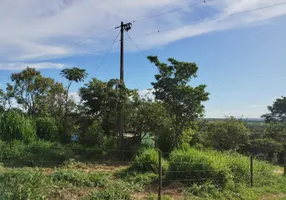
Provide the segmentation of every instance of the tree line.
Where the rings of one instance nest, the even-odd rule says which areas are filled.
[[[155,141],[155,146],[163,151],[168,152],[182,145],[186,144],[200,148],[210,148],[222,151],[237,151],[244,154],[257,153],[265,153],[265,155],[274,157],[282,153],[286,145],[286,131],[285,127],[286,115],[286,97],[278,98],[273,105],[268,107],[269,113],[262,116],[266,123],[247,123],[242,120],[229,117],[224,120],[212,121],[203,119],[204,113],[203,102],[208,101],[210,95],[206,90],[207,86],[202,84],[195,87],[191,86],[191,81],[197,77],[198,66],[192,62],[184,62],[169,58],[167,63],[160,62],[157,56],[148,56],[149,61],[157,67],[159,73],[155,75],[155,81],[151,83],[155,100],[140,96],[138,90],[127,88],[124,83],[117,79],[112,79],[108,81],[102,81],[94,77],[78,90],[81,101],[77,102],[69,95],[71,85],[85,81],[88,75],[85,69],[75,68],[63,69],[60,74],[68,81],[67,86],[51,78],[43,76],[40,71],[29,67],[18,73],[12,73],[11,80],[4,90],[0,89],[0,140],[7,142],[11,142],[15,140],[20,140],[27,143],[37,140],[42,140],[66,144],[72,143],[72,136],[76,136],[83,147],[102,149],[118,149],[119,116],[121,108],[124,107],[125,125],[125,132],[133,135],[132,139],[126,139],[124,145],[126,149],[138,148],[148,144],[143,141],[148,138]]]

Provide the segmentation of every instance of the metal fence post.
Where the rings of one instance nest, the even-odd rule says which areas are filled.
[[[158,152],[158,160],[159,158],[158,163],[159,163],[158,170],[159,183],[158,192],[158,200],[161,200],[162,190],[162,153],[159,149]]]
[[[250,186],[253,187],[253,155],[251,155],[250,158]]]

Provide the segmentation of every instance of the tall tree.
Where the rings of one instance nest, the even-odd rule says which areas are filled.
[[[188,129],[190,122],[203,115],[204,109],[202,102],[208,100],[209,93],[205,91],[206,85],[200,85],[196,87],[193,87],[189,85],[190,80],[198,75],[197,74],[198,67],[195,63],[183,62],[178,61],[170,57],[168,60],[170,64],[162,63],[158,60],[157,56],[149,56],[148,59],[158,67],[159,73],[155,75],[156,82],[152,83],[155,91],[154,94],[156,99],[163,102],[169,113],[172,119],[173,125],[175,132],[175,141],[177,148],[179,144],[179,138],[182,134],[184,129]]]
[[[80,96],[83,101],[83,106],[85,110],[85,114],[89,115],[92,119],[96,118],[102,120],[102,125],[106,135],[116,135],[118,130],[118,124],[119,106],[121,105],[121,101],[127,101],[128,95],[129,90],[125,88],[124,84],[121,84],[119,80],[115,79],[111,79],[110,81],[106,82],[101,81],[95,78],[93,78],[89,83],[85,85],[85,87],[80,88],[79,93]],[[119,87],[123,88],[122,92],[119,91]]]
[[[35,115],[40,113],[42,108],[41,105],[43,105],[42,101],[47,97],[54,86],[56,84],[54,80],[50,78],[43,77],[40,72],[33,68],[28,67],[19,73],[12,73],[11,78],[14,83],[14,85],[7,84],[6,95],[6,99],[8,103],[11,107],[11,98],[14,97],[19,105],[20,105],[29,113],[27,114]]]
[[[285,129],[286,119],[286,97],[282,96],[281,98],[277,98],[273,104],[272,106],[268,106],[269,113],[263,115],[260,117],[264,118],[267,123],[272,123],[272,130],[275,126],[275,131],[267,131],[271,133],[269,134],[271,137],[279,141],[283,144],[284,148],[284,173],[286,176],[286,137],[285,139],[286,133]],[[273,125],[274,122],[274,126]]]
[[[63,69],[60,74],[69,81],[66,89],[65,104],[65,113],[64,128],[64,132],[66,137],[64,137],[64,142],[68,142],[67,129],[68,111],[69,93],[70,88],[73,82],[79,83],[77,82],[83,82],[84,80],[88,75],[85,69],[81,69],[76,67],[74,67],[70,69]]]
[[[286,122],[286,97],[281,96],[283,97],[279,98],[277,98],[273,104],[272,106],[268,106],[268,110],[270,112],[261,116],[261,117],[265,119],[266,122]]]

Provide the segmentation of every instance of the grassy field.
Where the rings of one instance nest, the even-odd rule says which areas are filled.
[[[80,199],[85,200],[127,200],[140,199],[153,200],[157,199],[158,182],[156,157],[155,150],[147,150],[137,157],[130,163],[114,162],[103,164],[70,160],[56,167],[24,167],[18,168],[3,166],[0,167],[0,199],[15,200],[37,199],[74,200]],[[254,187],[249,187],[248,158],[238,155],[232,155],[224,154],[213,151],[201,151],[190,149],[188,150],[179,150],[172,152],[168,159],[163,160],[163,189],[162,191],[164,200],[183,200],[194,199],[198,200],[225,199],[250,200],[254,199],[269,200],[276,199],[281,200],[286,199],[286,178],[282,176],[283,168],[270,165],[260,161],[255,161],[254,180]],[[200,169],[200,173],[194,173],[196,169]],[[198,180],[204,180],[203,177],[207,177],[206,181],[201,182]],[[178,175],[171,174],[175,171]],[[188,183],[183,181],[188,178]]]

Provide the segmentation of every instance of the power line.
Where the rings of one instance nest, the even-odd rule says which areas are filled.
[[[144,58],[145,59],[147,59],[147,57],[135,42],[130,35],[126,32],[126,33],[128,37],[133,43]],[[159,71],[158,68],[155,68],[154,65],[151,64],[157,72]]]
[[[248,13],[273,7],[280,6],[284,4],[286,4],[285,0],[284,2],[276,3],[278,4],[273,4],[269,5],[254,9],[248,10],[243,11],[231,14],[224,16],[223,16],[202,20],[188,24],[178,27],[171,28],[159,30],[144,34],[133,37],[133,39],[135,38],[142,37],[155,34],[158,33],[164,32],[181,28],[188,26],[194,25],[197,24],[201,24],[201,23],[213,21],[218,20],[224,19]]]
[[[186,6],[179,8],[175,9],[160,13],[155,15],[144,17],[138,19],[133,21],[133,23],[137,23],[137,22],[145,20],[154,18],[159,17],[163,15],[164,15],[176,12],[183,10],[187,8],[195,7],[199,6],[203,4],[206,4],[208,2],[213,1],[215,0],[201,0],[201,2],[193,4],[190,4]]]
[[[108,50],[102,59],[99,65],[95,70],[96,71],[101,67],[104,61],[108,55],[114,44],[119,36],[120,32],[120,30],[110,46]]]

